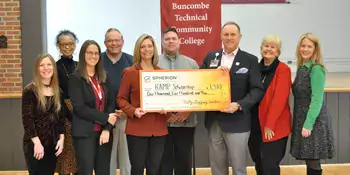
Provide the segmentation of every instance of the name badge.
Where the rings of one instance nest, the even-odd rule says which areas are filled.
[[[209,67],[218,67],[219,61],[220,60],[213,59],[215,60],[211,60]]]

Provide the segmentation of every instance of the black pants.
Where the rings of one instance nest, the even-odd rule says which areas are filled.
[[[34,147],[33,143],[27,143],[23,146],[26,163],[29,173],[29,175],[54,175],[56,165],[55,146],[44,146],[44,156],[41,160],[37,160],[34,156]]]
[[[193,146],[195,127],[168,127],[169,134],[168,134],[164,152],[160,168],[158,175],[173,175],[173,171],[175,171],[175,175],[191,175],[191,171],[192,163],[191,164],[192,156],[191,151]]]
[[[253,133],[250,137],[248,143],[249,150],[253,161],[254,161],[257,174],[258,175],[280,175],[280,167],[279,165],[285,155],[288,138],[289,137],[285,137],[275,141],[269,142],[262,142],[261,135],[260,136]]]
[[[146,137],[127,135],[127,140],[128,146],[129,156],[131,167],[131,175],[143,175],[144,173],[144,168],[146,168],[146,174],[149,175],[157,175],[161,161],[164,150],[164,148],[166,140],[166,136],[158,136]]]
[[[92,175],[95,169],[95,175],[109,175],[110,171],[110,162],[112,146],[113,140],[112,141],[113,136],[111,132],[109,139],[110,138],[109,142],[102,145],[99,144],[99,141],[101,132],[94,132],[94,134],[89,137],[75,137],[73,138],[78,167],[79,167],[78,175]]]

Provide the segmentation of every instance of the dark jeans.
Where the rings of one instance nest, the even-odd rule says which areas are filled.
[[[166,136],[156,136],[146,137],[127,135],[127,140],[128,146],[129,156],[131,167],[131,175],[143,175],[144,173],[144,168],[146,168],[146,174],[149,175],[156,175],[158,172],[164,150],[165,143],[166,141]]]
[[[192,157],[191,151],[192,149],[194,140],[194,136],[195,128],[193,127],[168,127],[169,134],[168,135],[163,157],[162,161],[158,175],[173,175],[173,171],[175,171],[175,175],[191,175],[192,161],[191,163]]]

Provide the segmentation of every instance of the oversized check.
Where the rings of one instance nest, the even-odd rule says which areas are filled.
[[[228,72],[223,72],[222,70],[214,69],[205,70],[199,69],[193,70],[172,70],[140,71],[140,97],[141,101],[140,108],[148,112],[152,112],[161,110],[172,111],[211,111],[220,110],[226,108],[231,101],[230,86],[230,80]]]

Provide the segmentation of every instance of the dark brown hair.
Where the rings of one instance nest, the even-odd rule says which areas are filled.
[[[175,27],[170,27],[166,28],[163,32],[163,38],[165,34],[169,32],[173,32],[177,34],[178,38],[179,36],[179,35]]]
[[[101,58],[101,49],[99,45],[96,41],[92,40],[86,40],[82,45],[79,54],[79,61],[78,65],[77,72],[89,82],[88,79],[88,75],[86,69],[86,67],[85,54],[88,47],[88,46],[92,45],[96,45],[98,48],[98,52],[99,60],[95,67],[95,73],[99,82],[101,83],[105,83],[106,79],[106,74],[104,70],[103,71],[103,66]]]

